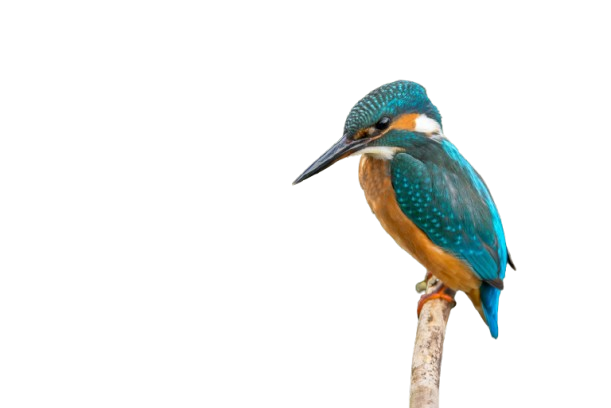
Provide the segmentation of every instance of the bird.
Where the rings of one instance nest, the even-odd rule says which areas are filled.
[[[306,180],[348,156],[361,156],[359,164],[359,180],[369,206],[385,230],[400,246],[427,269],[427,278],[433,275],[443,283],[437,291],[421,297],[418,307],[418,316],[424,303],[437,297],[453,302],[453,291],[464,291],[488,327],[492,337],[498,338],[498,308],[507,265],[515,268],[506,244],[504,230],[498,210],[487,185],[479,174],[444,134],[439,110],[430,100],[424,87],[415,82],[400,80],[382,86],[369,93],[352,108],[346,120],[342,137],[295,180],[294,185]]]

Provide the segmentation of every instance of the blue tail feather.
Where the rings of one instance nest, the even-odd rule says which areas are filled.
[[[501,290],[498,289],[492,286],[487,283],[483,282],[480,288],[480,297],[485,317],[491,333],[492,337],[497,338],[498,336],[498,309]]]

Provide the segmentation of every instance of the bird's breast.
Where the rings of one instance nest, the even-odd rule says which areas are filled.
[[[449,287],[456,290],[461,290],[468,293],[478,289],[481,283],[466,263],[440,248],[431,241],[422,230],[417,227],[402,211],[398,205],[391,178],[391,161],[379,159],[366,154],[361,157],[359,168],[359,179],[369,205],[383,227],[405,251],[409,253],[429,271],[439,278]]]

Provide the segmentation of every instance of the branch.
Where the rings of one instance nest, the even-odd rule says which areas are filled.
[[[434,299],[425,303],[420,313],[413,356],[410,395],[410,408],[439,408],[439,393],[440,373],[446,326],[450,312],[455,304],[442,299]],[[443,283],[432,275],[427,275],[428,279],[417,286],[417,290],[426,290],[427,295],[442,287]],[[446,289],[446,293],[454,297],[455,292]]]

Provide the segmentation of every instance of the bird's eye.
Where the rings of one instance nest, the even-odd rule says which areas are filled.
[[[375,128],[379,130],[384,130],[388,128],[391,122],[391,119],[388,117],[384,116],[375,124]]]

